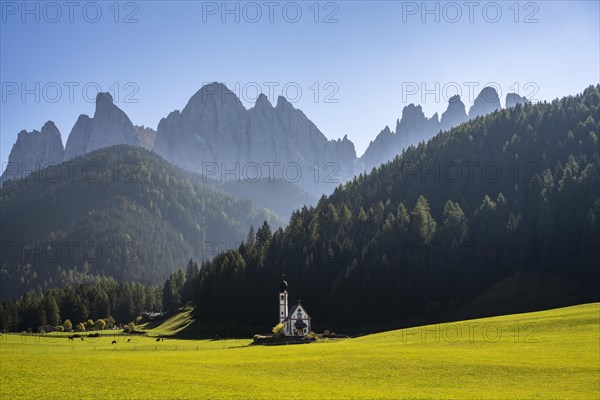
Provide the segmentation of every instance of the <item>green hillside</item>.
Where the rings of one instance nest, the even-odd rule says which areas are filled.
[[[148,335],[155,336],[173,336],[183,331],[193,323],[194,321],[191,315],[192,311],[192,307],[185,307],[183,310],[175,314],[164,320],[146,323],[137,327],[137,329],[148,333]]]
[[[274,213],[257,207],[251,202],[228,194],[211,183],[203,182],[200,176],[180,170],[153,153],[140,148],[117,146],[99,150],[56,166],[39,171],[21,181],[8,183],[0,190],[1,228],[3,246],[0,275],[2,298],[13,298],[32,288],[44,290],[57,284],[62,273],[73,269],[94,275],[106,275],[122,280],[162,284],[168,275],[177,268],[182,268],[191,257],[200,260],[212,256],[225,248],[235,246],[245,237],[251,224],[260,225],[266,219],[276,226],[282,222]]]
[[[66,338],[4,335],[0,339],[2,398],[19,399],[31,398],[62,399],[76,393],[79,398],[181,399],[202,398],[239,398],[241,393],[248,399],[280,399],[284,397],[308,399],[333,398],[342,399],[597,399],[600,395],[600,304],[595,303],[540,312],[521,314],[386,332],[354,339],[328,340],[306,345],[272,346],[248,346],[249,340],[187,340],[167,339],[157,343],[155,338],[107,336],[69,342]],[[90,385],[100,380],[101,385]]]

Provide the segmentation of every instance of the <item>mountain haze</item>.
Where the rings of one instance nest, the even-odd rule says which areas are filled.
[[[216,168],[215,177],[224,180],[228,177],[247,178],[287,178],[314,195],[331,190],[339,183],[355,175],[354,163],[356,158],[354,146],[346,137],[341,140],[329,140],[319,130],[301,111],[296,109],[283,97],[278,98],[276,106],[272,106],[265,95],[261,94],[253,108],[246,110],[237,96],[224,85],[216,82],[205,86],[193,95],[182,111],[174,111],[158,125],[155,151],[166,159],[187,170],[206,174]],[[335,163],[335,177],[329,181],[314,177],[311,169],[316,163],[319,169],[327,168],[327,163]],[[291,163],[293,167],[287,176],[284,170]],[[300,174],[297,181],[298,169]]]
[[[397,120],[395,131],[393,133],[388,126],[372,141],[360,159],[363,169],[368,172],[373,168],[377,167],[399,155],[406,149],[428,140],[441,131],[446,131],[476,117],[486,115],[501,109],[499,98],[496,90],[491,87],[485,87],[476,98],[467,115],[464,104],[458,94],[449,99],[447,108],[439,119],[437,113],[430,118],[426,117],[423,112],[421,106],[409,105],[404,107],[401,119]],[[525,103],[527,99],[516,94],[510,92],[506,98],[506,109]]]
[[[388,126],[373,140],[362,156],[358,159],[353,143],[345,136],[341,139],[329,140],[303,112],[295,108],[283,97],[279,97],[274,107],[264,94],[259,95],[253,108],[246,109],[238,97],[223,84],[215,82],[204,86],[192,96],[183,109],[174,111],[160,120],[157,130],[134,125],[125,113],[115,105],[109,93],[98,93],[94,117],[81,114],[69,136],[61,159],[66,161],[94,150],[118,144],[140,146],[153,151],[174,164],[189,171],[201,173],[216,181],[239,180],[255,181],[281,179],[300,187],[314,197],[332,192],[335,187],[357,175],[391,160],[404,150],[472,118],[492,112],[500,108],[497,92],[491,87],[484,88],[467,114],[459,96],[453,96],[441,118],[436,114],[429,118],[425,116],[420,105],[409,104],[404,108],[393,133]],[[10,158],[10,165],[3,177],[3,181],[21,177],[31,172],[28,165],[34,164],[41,168],[60,160],[62,142],[53,134],[54,141],[38,140],[35,145],[25,144],[26,135],[18,139]],[[506,106],[511,107],[528,101],[514,93],[506,96]],[[25,166],[24,173],[16,172],[18,165]]]
[[[251,225],[259,226],[266,220],[276,227],[284,223],[274,212],[257,207],[250,201],[233,196],[197,175],[176,168],[153,153],[138,147],[120,145],[98,150],[53,168],[39,171],[24,179],[7,184],[0,190],[1,216],[1,229],[3,245],[0,274],[2,298],[18,295],[29,289],[51,287],[61,271],[79,269],[97,275],[106,275],[121,280],[137,281],[145,283],[160,283],[177,268],[182,267],[192,257],[199,260],[210,258],[226,248],[236,246],[245,236]]]

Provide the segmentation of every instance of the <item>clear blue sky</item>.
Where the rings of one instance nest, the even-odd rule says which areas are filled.
[[[502,95],[515,90],[541,101],[576,93],[600,80],[600,9],[597,1],[553,1],[480,3],[472,10],[459,0],[458,9],[443,2],[426,3],[434,13],[423,15],[422,2],[352,2],[320,3],[317,17],[313,1],[293,3],[275,2],[272,19],[266,2],[242,3],[227,3],[233,14],[222,15],[222,2],[166,1],[120,2],[117,15],[113,2],[78,2],[72,11],[61,0],[50,6],[40,2],[12,2],[2,1],[1,44],[1,160],[4,165],[19,130],[40,129],[46,120],[54,120],[62,134],[64,143],[79,114],[93,114],[94,107],[81,92],[87,84],[89,98],[95,95],[96,87],[114,93],[119,86],[118,104],[136,124],[153,127],[172,110],[181,109],[204,82],[219,81],[240,92],[247,107],[251,106],[257,85],[268,94],[268,82],[275,82],[273,103],[286,84],[290,98],[300,86],[303,95],[294,103],[331,139],[347,135],[355,144],[359,155],[386,124],[393,129],[404,105],[412,102],[422,104],[426,115],[443,112],[446,106],[444,99],[456,93],[456,82],[468,107],[473,100],[469,93],[469,84],[479,91],[487,82],[497,83]],[[421,99],[422,87],[435,91],[438,82],[438,92]],[[39,95],[31,94],[21,97],[23,86]],[[296,13],[298,4],[302,12],[297,23]],[[73,98],[69,99],[69,84],[73,89]],[[262,15],[258,17],[256,4]]]

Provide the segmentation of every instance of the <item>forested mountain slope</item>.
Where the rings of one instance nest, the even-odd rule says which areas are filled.
[[[285,271],[292,303],[300,298],[316,324],[346,326],[383,323],[417,317],[442,315],[458,308],[504,278],[521,273],[552,273],[579,287],[582,299],[598,299],[600,210],[598,152],[600,86],[591,86],[581,94],[546,103],[521,105],[472,120],[407,151],[393,161],[340,187],[328,198],[323,197],[315,208],[304,208],[294,213],[287,227],[272,233],[264,226],[235,251],[229,251],[204,265],[196,295],[197,315],[206,323],[231,321],[238,324],[261,325],[277,320],[276,296],[277,283]],[[240,304],[244,304],[244,313],[239,312]]]
[[[10,298],[21,294],[29,288],[44,289],[57,285],[60,272],[75,269],[96,275],[106,275],[122,280],[162,284],[168,275],[185,264],[192,257],[199,260],[213,255],[229,246],[235,246],[243,239],[250,225],[259,226],[265,219],[278,226],[282,222],[273,212],[257,207],[249,200],[242,200],[225,192],[198,175],[186,172],[168,163],[155,154],[142,148],[120,145],[99,150],[56,166],[52,166],[37,172],[22,180],[6,183],[0,192],[2,247],[2,262],[0,272],[2,298]]]

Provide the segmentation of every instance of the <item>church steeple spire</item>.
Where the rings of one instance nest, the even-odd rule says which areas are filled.
[[[282,280],[279,286],[279,323],[283,323],[288,316],[288,296],[287,289],[288,285],[284,278],[284,274],[282,274]]]

